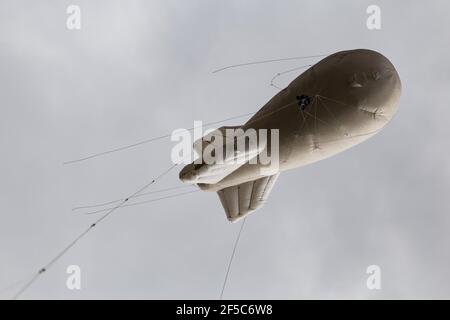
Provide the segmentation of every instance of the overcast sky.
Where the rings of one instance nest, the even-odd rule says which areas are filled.
[[[266,205],[247,220],[223,298],[249,299],[364,298],[450,298],[449,125],[450,53],[448,19],[449,1],[180,1],[43,1],[0,0],[0,150],[0,298],[10,298],[16,288],[2,289],[38,270],[96,218],[71,211],[74,206],[108,201],[129,195],[171,165],[170,150],[174,144],[168,139],[74,165],[62,165],[64,161],[172,132],[176,128],[192,128],[194,120],[214,121],[257,110],[278,91],[268,85],[274,74],[303,64],[304,60],[254,66],[211,74],[211,70],[235,63],[285,57],[333,53],[343,49],[366,48],[377,50],[394,62],[404,86],[398,113],[382,132],[362,144],[329,159],[281,174]],[[23,294],[22,299],[91,299],[96,298],[217,299],[239,225],[229,223],[216,194],[200,192],[173,199],[118,210],[75,246]],[[372,3],[381,6],[382,30],[371,31],[366,28],[366,7]],[[66,289],[66,267],[73,264],[81,266],[82,290]],[[382,290],[366,289],[366,267],[374,264],[381,267]],[[71,3],[81,6],[81,30],[66,29],[66,9]],[[182,185],[175,170],[158,182],[155,189]],[[278,78],[279,85],[287,85],[297,74]],[[245,122],[246,118],[227,123],[233,126]]]

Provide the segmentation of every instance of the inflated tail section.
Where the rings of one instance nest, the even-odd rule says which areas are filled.
[[[266,177],[222,189],[217,192],[224,208],[229,221],[234,222],[263,206],[270,193],[279,174],[277,174]]]

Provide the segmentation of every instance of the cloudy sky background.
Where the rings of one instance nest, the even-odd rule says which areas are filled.
[[[212,70],[229,64],[272,58],[332,53],[343,49],[368,48],[382,52],[394,63],[402,79],[403,93],[398,114],[382,132],[366,142],[332,158],[281,175],[265,207],[247,219],[224,297],[240,299],[370,298],[450,298],[450,223],[449,200],[450,181],[449,142],[450,52],[448,24],[449,1],[211,1],[36,1],[0,0],[0,150],[0,298],[10,298],[18,287],[2,289],[38,270],[96,218],[72,212],[72,206],[107,201],[129,195],[170,166],[171,141],[167,139],[79,164],[63,165],[64,161],[171,132],[176,128],[191,128],[194,120],[213,121],[257,110],[277,92],[269,83],[274,74],[305,64],[304,60],[254,66],[212,74]],[[96,298],[217,299],[239,225],[228,223],[216,194],[200,193],[117,211],[87,236],[35,283],[21,298],[92,299]],[[372,32],[366,28],[366,6],[376,3],[382,8],[382,30]],[[366,266],[378,264],[382,272],[382,290],[372,292],[366,288]],[[81,6],[82,30],[70,31],[66,28],[66,7],[72,3]],[[74,263],[82,267],[82,290],[66,289],[66,267]],[[154,189],[181,185],[175,171],[154,185]],[[280,85],[287,85],[297,74],[290,74],[278,79]],[[241,124],[245,118],[227,124]]]

